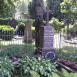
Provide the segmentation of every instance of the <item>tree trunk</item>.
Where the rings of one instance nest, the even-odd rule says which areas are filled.
[[[35,0],[35,34],[36,32],[35,36],[36,34],[35,41],[36,47],[39,47],[40,43],[39,36],[40,38],[40,26],[43,26],[43,0]]]

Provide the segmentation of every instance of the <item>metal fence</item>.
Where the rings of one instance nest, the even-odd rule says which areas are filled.
[[[7,35],[0,32],[0,49],[6,48],[7,47],[11,45],[21,45],[25,44],[24,41],[24,35],[21,35],[24,33],[20,33],[20,36],[19,33],[15,34],[14,36],[10,35]],[[64,33],[60,32],[55,32],[54,35],[53,47],[56,48],[61,49],[65,48],[68,49],[70,48],[71,49],[72,47],[72,51],[76,52],[77,51],[76,47],[77,49],[77,44],[75,43],[66,42],[64,39]],[[32,43],[30,44],[35,45],[35,37],[34,39],[35,35],[36,34],[32,34]],[[29,38],[31,36],[27,35],[26,38]],[[9,38],[9,40],[5,40],[5,38]],[[28,39],[26,40],[28,41]],[[28,44],[28,42],[26,43]],[[20,30],[20,32],[21,32],[21,31]],[[70,51],[69,50],[69,52],[70,52]]]
[[[27,40],[27,45],[28,43],[28,38],[31,37],[31,36],[28,35],[24,36],[22,32],[21,34],[21,30],[19,35],[19,32],[15,33],[15,35],[14,36],[9,33],[6,33],[0,32],[0,48],[2,48],[9,45],[17,45],[15,44],[20,45],[26,44],[24,42],[24,38],[25,36],[27,38],[26,42]],[[59,43],[60,45],[60,32],[56,32],[58,33],[54,33],[54,40],[53,44],[54,48],[59,48],[60,47]],[[31,44],[35,45],[35,40],[34,36],[35,38],[35,33],[32,34],[32,44],[31,42]],[[27,30],[27,32],[28,32],[28,31]],[[55,38],[56,38],[56,39],[55,40]]]

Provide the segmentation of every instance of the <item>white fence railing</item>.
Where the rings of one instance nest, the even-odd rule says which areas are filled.
[[[26,44],[24,42],[24,35],[22,35],[23,33],[20,34],[20,36],[18,32],[15,36],[14,34],[14,36],[10,34],[10,33],[6,35],[6,33],[1,33],[0,31],[0,48],[2,48],[2,49],[6,47],[4,46],[13,45],[17,45],[15,44],[20,45]],[[56,32],[58,33],[54,33],[54,37],[53,46],[55,48],[59,48],[59,49],[64,47],[64,46],[68,47],[72,46],[70,47],[76,48],[77,46],[77,44],[75,43],[73,44],[65,41],[64,38],[60,32]],[[36,34],[32,34],[33,39],[32,37],[32,43],[31,44],[35,45],[35,37],[34,39],[35,35]],[[28,38],[30,37],[27,33],[26,38],[27,36],[27,45],[28,43]],[[76,51],[75,48],[74,51]],[[27,32],[28,32],[28,31],[27,30]]]

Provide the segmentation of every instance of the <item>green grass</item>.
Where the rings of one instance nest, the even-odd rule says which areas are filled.
[[[72,54],[77,54],[77,47],[76,46],[72,47],[74,46],[64,46],[62,49],[63,52],[66,52]]]

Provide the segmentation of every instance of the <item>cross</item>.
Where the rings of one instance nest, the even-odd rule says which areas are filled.
[[[46,26],[49,26],[49,13],[53,11],[49,10],[49,7],[46,7],[46,10],[44,10],[44,13],[46,13]]]
[[[29,14],[26,16],[27,20],[29,20],[31,16]]]
[[[64,22],[64,27],[67,20],[66,18],[65,20],[65,16],[64,14],[64,19],[60,19]]]
[[[66,21],[67,25],[67,34],[69,34],[69,26],[70,20],[69,17]]]

